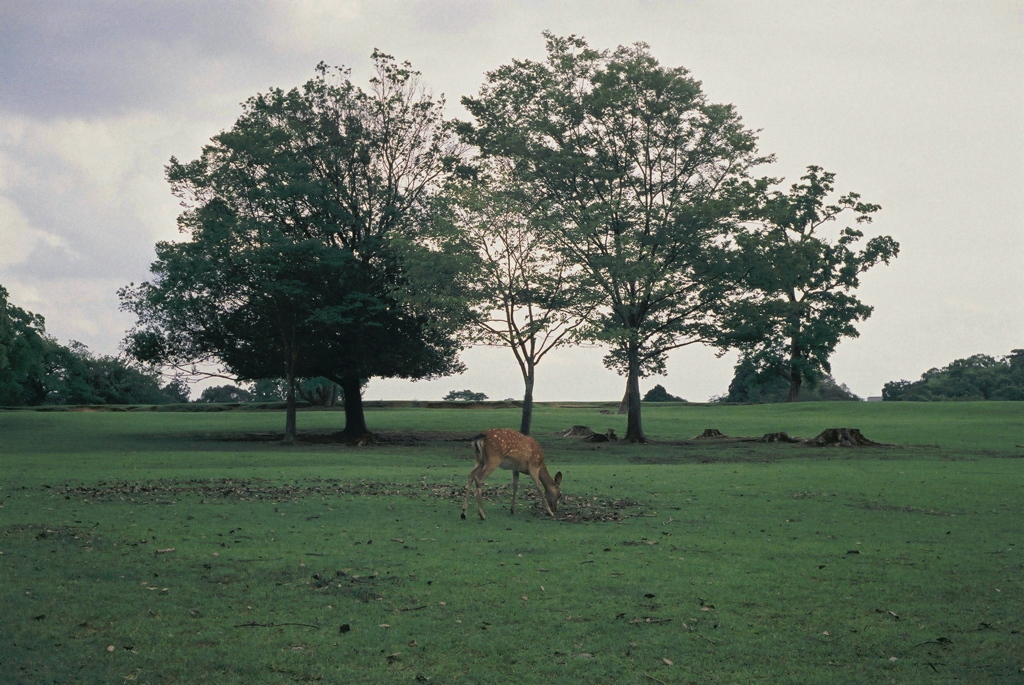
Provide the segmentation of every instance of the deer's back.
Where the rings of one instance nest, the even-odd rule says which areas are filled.
[[[515,463],[523,466],[530,461],[543,461],[543,453],[539,444],[536,440],[511,429],[503,428],[487,429],[474,439],[474,444],[482,457],[490,459],[501,458],[501,468],[511,469]]]

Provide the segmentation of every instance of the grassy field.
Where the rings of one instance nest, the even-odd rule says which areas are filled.
[[[485,427],[518,425],[517,409],[374,408],[367,416],[380,444],[353,448],[332,440],[343,418],[339,412],[309,411],[299,414],[300,443],[286,448],[270,439],[284,427],[280,412],[0,411],[0,683],[1024,683],[1024,403],[910,404],[833,403],[786,406],[645,406],[649,445],[591,444],[558,435],[577,423],[624,433],[624,419],[596,404],[539,406],[534,427],[553,471],[565,472],[563,505],[554,521],[541,513],[530,486],[515,518],[507,514],[511,477],[500,470],[487,482],[487,521],[458,519],[467,475],[473,463],[468,438]],[[855,427],[886,446],[851,449],[691,439],[708,427],[739,437],[782,431],[805,438],[837,426]]]

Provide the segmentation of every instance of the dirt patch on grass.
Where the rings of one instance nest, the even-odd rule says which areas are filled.
[[[949,517],[962,516],[965,512],[953,512],[929,508],[922,508],[910,506],[903,506],[864,500],[852,503],[847,506],[870,511],[898,512],[905,513],[920,514],[930,516]]]
[[[200,497],[204,501],[226,500],[283,502],[300,500],[308,497],[333,496],[400,496],[413,497],[428,496],[450,498],[451,485],[429,485],[425,483],[386,483],[368,480],[343,481],[336,479],[315,479],[299,483],[279,483],[259,478],[231,479],[211,479],[101,482],[94,485],[70,486],[61,489],[61,494],[80,497],[95,501],[127,501],[137,503],[173,504],[184,496]]]
[[[335,593],[364,603],[384,599],[384,595],[380,591],[383,585],[400,585],[402,580],[393,576],[382,577],[375,573],[367,575],[353,574],[342,570],[318,572],[304,581],[308,585],[315,590],[330,593]]]
[[[16,537],[20,536],[29,537],[41,542],[50,542],[71,543],[86,546],[91,545],[95,537],[95,529],[98,524],[90,526],[53,526],[42,524],[15,524],[7,526],[0,527],[0,534],[4,537]]]
[[[651,443],[660,446],[668,446],[677,449],[634,453],[627,456],[627,460],[632,464],[659,465],[727,463],[772,463],[789,458],[809,456],[803,445],[754,445],[750,442],[728,438],[711,441],[705,440],[699,442],[689,441]]]
[[[134,504],[152,504],[173,505],[183,498],[199,498],[201,503],[224,501],[270,502],[292,502],[311,497],[403,497],[421,499],[441,499],[460,504],[465,495],[465,486],[461,484],[439,483],[389,483],[365,479],[357,480],[315,479],[298,483],[280,483],[258,478],[240,479],[129,481],[102,482],[91,485],[65,486],[58,489],[59,494],[67,498],[80,498],[84,501],[127,502]],[[617,521],[646,514],[646,506],[632,499],[610,499],[587,495],[567,495],[561,499],[556,519],[571,522]],[[511,501],[511,485],[484,486],[483,497],[493,507],[507,507]],[[539,506],[535,493],[521,490],[519,497],[528,506]]]

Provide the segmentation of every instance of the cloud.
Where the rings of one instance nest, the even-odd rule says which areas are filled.
[[[159,106],[170,107],[187,100],[197,80],[229,81],[236,69],[226,65],[257,62],[273,71],[275,58],[281,56],[267,46],[284,6],[269,0],[223,0],[213,3],[202,0],[102,0],[83,3],[77,0],[13,0],[0,5],[0,23],[3,33],[0,43],[0,90],[5,94],[0,109],[38,117],[93,116]]]
[[[417,2],[412,12],[417,26],[420,30],[436,34],[459,35],[469,33],[480,25],[495,19],[494,4],[477,0],[444,0],[432,2]]]
[[[189,130],[161,117],[142,115],[100,119],[37,120],[19,123],[20,136],[6,136],[0,159],[11,162],[12,171],[4,180],[0,191],[7,199],[2,208],[6,233],[16,233],[10,244],[18,246],[2,261],[8,273],[16,273],[22,278],[109,276],[117,273],[138,274],[151,259],[154,241],[176,237],[175,220],[178,208],[163,179],[162,167],[184,140],[194,137]],[[0,115],[0,129],[7,120]]]
[[[712,101],[734,103],[751,128],[761,128],[762,149],[780,158],[770,173],[795,181],[810,162],[837,172],[840,186],[884,207],[869,234],[891,234],[903,244],[903,254],[892,266],[869,273],[860,292],[877,309],[858,339],[843,345],[834,359],[837,378],[861,394],[876,394],[882,383],[983,350],[1002,355],[1020,342],[1024,278],[1018,264],[1023,248],[1021,186],[1024,181],[1024,45],[1018,0],[968,4],[838,4],[785,0],[770,4],[663,0],[152,0],[0,0],[0,281],[19,305],[44,314],[54,335],[78,338],[98,351],[112,353],[132,318],[117,310],[116,287],[146,279],[155,241],[178,238],[174,219],[180,210],[162,175],[168,158],[194,159],[211,136],[233,124],[243,99],[274,86],[288,89],[309,79],[318,61],[352,67],[354,81],[364,85],[373,47],[413,63],[430,89],[447,94],[450,114],[459,117],[458,97],[477,92],[486,72],[515,59],[544,59],[543,30],[584,36],[598,49],[644,40],[663,64],[691,68]],[[507,350],[493,356],[472,351],[467,376],[426,384],[381,386],[381,396],[438,396],[467,386],[495,397],[519,396],[521,383]],[[602,350],[571,351],[546,363],[544,398],[621,397],[621,381],[601,366]],[[692,400],[725,391],[732,363],[689,350],[669,359],[670,379],[648,379]]]
[[[0,196],[0,247],[0,266],[15,264],[24,260],[31,254],[39,237],[37,233],[32,231],[24,215],[13,200]]]
[[[46,332],[64,343],[74,340],[82,342],[95,351],[105,354],[116,354],[120,340],[133,323],[133,315],[119,311],[116,290],[123,284],[117,279],[71,278],[27,282],[14,278],[6,278],[3,284],[10,292],[10,301],[22,308],[45,317]]]

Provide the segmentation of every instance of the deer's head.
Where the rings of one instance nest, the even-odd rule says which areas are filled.
[[[560,485],[562,480],[562,474],[560,471],[555,474],[553,485],[545,487],[545,498],[552,511],[556,511],[561,495]]]

